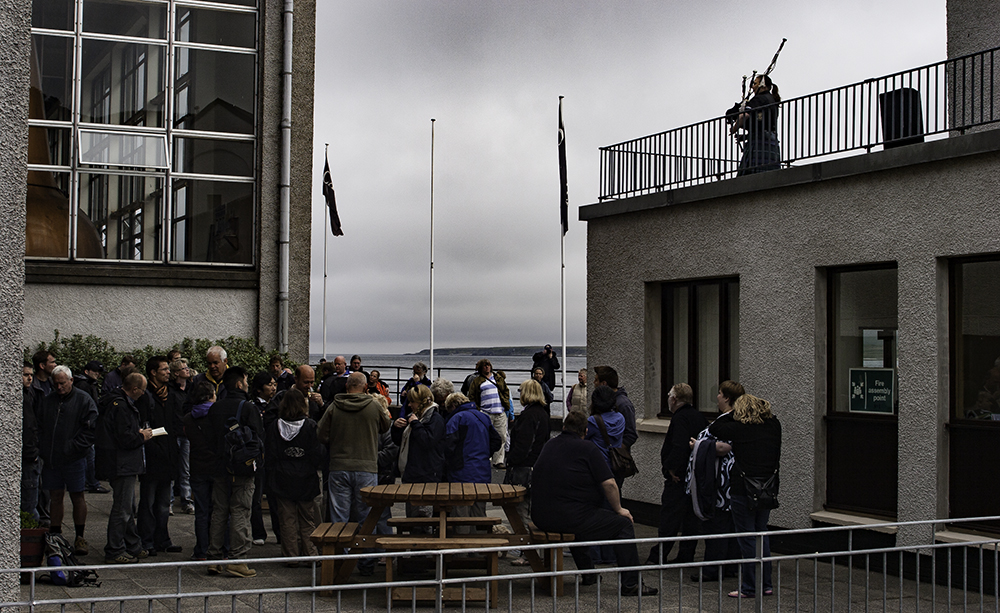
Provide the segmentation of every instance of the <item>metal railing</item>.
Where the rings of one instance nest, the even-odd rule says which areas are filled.
[[[394,404],[398,403],[399,393],[411,376],[413,367],[393,366],[366,366],[365,369],[369,372],[376,370],[380,372],[380,380],[388,386]],[[505,368],[500,370],[504,371],[513,406],[514,413],[519,414],[522,408],[518,402],[519,398],[519,386],[521,382],[531,377],[531,369],[521,369]],[[426,374],[432,381],[439,377],[443,377],[451,381],[456,391],[460,391],[466,376],[475,372],[474,368],[436,367]],[[550,411],[552,415],[557,415],[562,409],[553,408],[563,404],[562,391],[562,372],[558,370],[555,374],[556,380],[556,387],[552,391],[554,397]],[[575,371],[567,374],[575,376]]]
[[[96,610],[156,609],[256,611],[352,611],[416,609],[417,603],[434,604],[440,612],[445,603],[491,610],[489,605],[470,597],[472,588],[486,589],[487,602],[492,590],[497,589],[497,607],[508,611],[655,610],[779,611],[783,609],[821,611],[1000,611],[999,539],[983,536],[966,543],[943,543],[936,537],[939,527],[1000,519],[995,517],[896,523],[666,539],[648,538],[630,540],[644,551],[647,546],[663,542],[743,536],[754,539],[757,555],[747,559],[675,564],[662,562],[652,565],[543,572],[519,572],[515,567],[491,576],[447,577],[446,560],[452,556],[514,551],[514,547],[441,550],[417,554],[433,561],[432,577],[387,582],[362,577],[357,584],[319,585],[319,562],[330,557],[269,558],[248,560],[258,571],[258,577],[234,582],[233,589],[222,589],[202,572],[210,562],[158,563],[123,566],[105,565],[77,567],[94,569],[119,592],[106,588],[68,590],[38,583],[37,578],[49,568],[0,570],[5,581],[14,573],[28,573],[28,585],[22,585],[20,599],[0,603],[2,611],[15,606],[29,611]],[[772,565],[773,594],[744,600],[726,597],[729,591],[738,588],[743,566],[735,564],[736,577],[712,581],[690,580],[706,568],[722,570],[727,562],[753,565],[759,578],[766,562]],[[762,555],[764,537],[842,537],[838,546],[808,553]],[[878,528],[927,530],[926,541],[907,545],[856,548],[856,534]],[[639,572],[642,584],[659,589],[655,596],[622,596],[621,575],[628,570]],[[305,581],[279,566],[292,560],[312,566]],[[387,591],[411,590],[412,597],[395,606]],[[562,597],[545,588],[559,575],[566,584]],[[411,552],[384,553],[388,563],[415,556]],[[539,551],[566,546],[567,543],[519,547]],[[620,544],[624,541],[599,541],[585,545]],[[596,585],[586,586],[584,577],[597,577]],[[278,567],[278,572],[259,572],[269,566]]]
[[[941,138],[1000,121],[1000,77],[996,61],[1000,47],[777,103],[777,135],[781,145],[781,166],[786,167],[802,160],[819,161],[843,156],[922,141],[924,137]],[[743,145],[731,136],[724,116],[601,148],[600,200],[622,198],[726,179],[737,175]]]

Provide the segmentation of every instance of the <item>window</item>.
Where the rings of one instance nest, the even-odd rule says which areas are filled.
[[[827,443],[827,475],[826,508],[860,512],[891,518],[896,517],[898,469],[897,448],[896,340],[897,322],[897,270],[894,264],[860,268],[828,270],[828,358],[826,435]]]
[[[253,265],[256,239],[258,84],[258,3],[254,0],[191,2],[187,0],[33,0],[32,86],[30,111],[29,184],[48,185],[57,181],[65,189],[29,190],[26,256],[73,260],[106,260]]]
[[[950,262],[950,415],[948,427],[950,455],[949,470],[950,517],[1000,516],[1000,503],[990,488],[984,488],[982,483],[993,483],[1000,478],[1000,404],[1000,292],[996,281],[1000,272],[1000,257],[964,259]],[[996,533],[1000,528],[1000,524],[995,522],[976,526]]]
[[[738,380],[739,374],[738,356],[739,338],[739,283],[735,278],[666,283],[662,284],[662,324],[661,361],[663,366],[662,393],[660,418],[669,416],[666,399],[669,390],[675,383],[686,382],[692,386],[695,397],[695,406],[702,411],[717,412],[716,396],[720,382],[729,379]]]

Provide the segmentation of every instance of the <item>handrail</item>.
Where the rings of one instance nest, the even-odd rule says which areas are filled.
[[[921,142],[927,137],[941,138],[1000,121],[998,58],[999,47],[779,102],[777,134],[781,147],[780,165],[785,168],[803,160],[819,161],[853,154]],[[623,198],[736,177],[742,153],[741,143],[732,138],[724,116],[600,148],[600,200]]]

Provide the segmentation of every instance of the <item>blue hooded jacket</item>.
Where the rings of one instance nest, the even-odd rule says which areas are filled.
[[[479,411],[475,403],[470,401],[457,407],[446,423],[445,456],[445,477],[447,481],[459,483],[488,483],[492,482],[491,455],[502,443],[488,416]]]

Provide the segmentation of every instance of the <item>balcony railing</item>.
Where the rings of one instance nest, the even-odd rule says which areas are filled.
[[[777,131],[781,147],[781,167],[788,167],[805,160],[818,161],[939,138],[1000,121],[998,47],[930,65],[780,102]],[[731,134],[724,116],[718,118],[601,148],[600,200],[622,198],[727,179],[736,175],[743,147]]]

